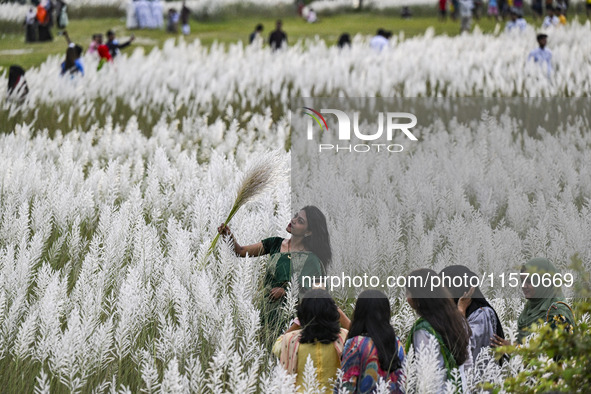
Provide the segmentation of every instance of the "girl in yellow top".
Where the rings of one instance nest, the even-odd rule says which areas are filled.
[[[341,328],[339,322],[348,328],[350,321],[337,307],[333,299],[327,291],[319,289],[313,289],[305,293],[298,306],[298,324],[294,324],[285,334],[278,338],[273,348],[273,352],[278,356],[283,367],[291,374],[296,374],[296,384],[300,392],[303,388],[304,369],[309,356],[312,360],[316,371],[316,375],[323,391],[327,393],[332,393],[332,386],[331,381],[336,378],[337,369],[341,367],[341,357],[348,332],[347,328]]]
[[[565,11],[564,8],[558,8],[558,17],[560,25],[564,26],[565,25],[567,24],[567,20],[565,15]]]

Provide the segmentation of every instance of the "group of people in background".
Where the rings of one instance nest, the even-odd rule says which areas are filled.
[[[53,40],[51,29],[54,25],[59,29],[64,29],[58,32],[58,35],[63,35],[68,44],[64,60],[61,64],[60,74],[69,76],[84,75],[84,66],[82,61],[83,47],[73,42],[65,29],[69,23],[67,11],[67,3],[63,0],[41,0],[36,6],[29,9],[25,17],[25,42],[40,42]],[[103,34],[93,34],[87,53],[95,55],[99,57],[98,70],[116,57],[120,50],[130,45],[135,39],[133,33],[129,40],[119,44],[114,31],[110,30],[106,32],[107,40],[103,42]],[[22,71],[18,78],[13,81],[24,81],[24,71],[20,66],[14,65],[14,76]],[[9,82],[9,93],[13,92],[16,85],[11,87]],[[24,90],[18,96],[26,97]]]
[[[168,10],[166,30],[170,33],[177,34],[179,22],[181,22],[182,30],[181,30],[184,35],[190,34],[190,27],[188,21],[189,13],[189,9],[183,5],[180,15],[176,9],[172,8]]]
[[[166,29],[168,33],[178,34],[178,26],[180,21],[181,27],[181,31],[184,36],[190,34],[190,27],[189,22],[190,14],[191,10],[187,7],[185,2],[183,1],[181,8],[180,13],[175,9],[171,7],[168,11],[167,18],[167,25]]]
[[[99,70],[107,63],[112,62],[115,57],[120,53],[120,49],[126,48],[134,41],[135,37],[133,34],[126,42],[120,43],[117,39],[114,30],[108,30],[106,36],[108,41],[104,42],[103,35],[99,33],[92,35],[92,39],[87,51],[87,54],[97,57],[99,61],[97,68]],[[68,44],[65,60],[61,64],[61,75],[67,75],[71,76],[80,75],[84,75],[84,67],[81,59],[83,48],[79,45],[72,42],[66,30],[62,33]]]
[[[276,23],[275,28],[269,35],[268,40],[268,44],[270,48],[274,51],[281,49],[286,47],[288,42],[287,35],[283,29],[283,25],[282,20],[277,20]],[[264,26],[260,23],[255,26],[254,30],[249,36],[249,45],[262,46],[265,41],[263,37]]]
[[[127,19],[126,24],[128,29],[158,29],[162,28],[164,24],[163,13],[163,6],[161,0],[134,0],[129,2],[127,8]]]
[[[26,27],[25,42],[31,42],[52,40],[51,28],[55,25],[62,30],[68,25],[67,5],[64,0],[41,0],[35,8],[31,7],[27,13],[24,23]],[[511,33],[525,31],[528,25],[523,16],[523,2],[519,0],[488,0],[488,14],[492,17],[510,17],[504,31]],[[119,50],[131,45],[135,37],[133,33],[128,41],[120,44],[110,29],[106,34],[106,43],[102,34],[94,34],[87,52],[99,57],[98,70],[118,56]],[[541,16],[545,8],[546,15],[542,22],[542,28],[546,30],[566,24],[566,11],[568,7],[568,0],[543,0],[532,0],[531,7],[535,16]],[[263,37],[264,26],[260,22],[249,36],[249,44],[261,46],[266,42],[273,51],[286,48],[288,39],[281,20],[277,20],[275,28],[269,35],[267,41]],[[81,57],[83,51],[80,45],[72,43],[65,30],[57,34],[63,34],[68,43],[65,58],[61,65],[61,75],[85,75]],[[470,30],[472,17],[478,17],[482,4],[481,0],[452,0],[450,4],[453,11],[451,15],[455,18],[459,14],[461,21],[461,31]],[[529,53],[526,60],[538,63],[550,78],[552,73],[552,53],[547,47],[548,34],[540,32],[537,36],[538,47]],[[149,3],[159,16],[163,9],[157,7],[160,1],[135,0],[130,3],[132,7],[128,11],[128,28],[145,28],[145,3]],[[177,34],[179,22],[181,26],[181,32],[186,35],[190,33],[189,21],[191,13],[184,0],[180,12],[171,8],[168,12],[166,30]],[[387,49],[392,32],[380,27],[368,45],[378,53]],[[317,16],[311,8],[303,6],[303,2],[298,2],[298,13],[310,22],[317,22]],[[337,43],[339,48],[351,47],[351,36],[347,33],[341,33]],[[448,0],[440,0],[439,5],[441,18],[447,18]],[[591,11],[591,0],[587,0],[587,12]],[[410,10],[405,10],[404,17],[410,17]]]
[[[523,6],[512,6],[507,8],[500,14],[495,0],[489,0],[489,16],[501,19],[501,15],[504,20],[506,16],[510,19],[506,26],[506,31],[515,30],[524,31],[527,24],[524,18]],[[546,29],[554,27],[567,25],[566,13],[568,6],[564,3],[558,3],[555,5],[550,2],[545,5],[546,15],[542,21],[542,28]],[[462,24],[461,31],[465,31],[469,30],[469,24],[474,14],[470,12],[466,8],[461,16],[468,21],[468,26],[465,27],[463,22]],[[534,7],[535,3],[533,3],[532,8],[534,19],[542,18],[542,10]],[[474,10],[473,0],[460,0],[460,12],[462,12],[462,4],[468,4],[467,7]]]
[[[316,206],[306,206],[294,215],[286,227],[290,238],[272,237],[250,245],[241,246],[225,223],[219,226],[218,232],[229,238],[236,254],[243,257],[269,255],[264,281],[265,300],[262,309],[262,322],[265,331],[279,335],[271,347],[288,373],[296,375],[296,383],[301,389],[307,361],[312,360],[318,380],[324,392],[332,392],[338,369],[343,371],[340,386],[352,393],[366,393],[375,391],[380,379],[387,381],[390,393],[402,392],[403,362],[411,348],[417,351],[426,346],[436,349],[437,364],[442,372],[440,386],[442,392],[447,380],[452,378],[454,369],[458,369],[465,386],[465,371],[474,365],[475,360],[483,349],[512,345],[507,339],[499,316],[478,287],[470,287],[471,278],[479,276],[463,265],[450,266],[438,273],[430,269],[413,270],[407,277],[406,300],[418,316],[404,342],[391,324],[391,304],[385,294],[378,290],[365,290],[358,295],[351,321],[325,289],[305,284],[304,277],[325,276],[333,258],[326,218]],[[547,323],[554,329],[572,331],[575,321],[572,311],[564,298],[560,287],[544,283],[533,284],[532,275],[557,274],[557,268],[546,258],[533,258],[521,267],[522,290],[527,302],[519,316],[517,342],[521,343],[529,334],[533,324]],[[291,278],[297,278],[300,297],[297,307],[297,317],[290,323],[281,313]],[[450,278],[447,286],[431,287],[429,279],[436,276]],[[497,355],[497,362],[502,364],[511,354]],[[283,334],[281,328],[289,325]]]
[[[551,77],[552,69],[552,54],[550,50],[546,48],[548,35],[544,33],[539,33],[536,38],[539,47],[530,52],[527,57],[527,61],[532,61],[539,64],[544,70],[547,76]],[[392,32],[379,27],[375,36],[370,39],[369,45],[375,52],[382,52],[388,48]],[[287,45],[287,35],[282,28],[282,20],[277,20],[276,25],[276,29],[269,35],[268,44],[273,51],[283,48]],[[518,32],[522,32],[526,29],[527,24],[520,9],[512,8],[510,13],[511,19],[506,26],[507,33]],[[249,36],[249,44],[252,45],[262,46],[264,41],[263,35],[264,26],[261,24],[257,24],[254,30]],[[339,38],[337,44],[338,48],[346,48],[351,46],[351,38],[349,33],[342,33]]]
[[[24,22],[25,28],[25,41],[29,43],[34,42],[41,42],[50,41],[54,38],[51,33],[51,29],[56,23],[58,28],[62,29],[66,27],[69,21],[67,11],[67,4],[62,0],[56,0],[55,3],[51,0],[42,0],[34,7],[30,7],[26,14]]]
[[[308,6],[306,6],[303,0],[298,0],[296,3],[296,7],[298,16],[302,18],[307,22],[310,23],[314,23],[318,22],[318,17],[316,12],[312,7]]]
[[[460,32],[468,31],[470,30],[473,18],[479,19],[482,12],[483,4],[483,0],[454,0],[448,3],[448,0],[439,0],[439,13],[442,20],[446,20],[448,12],[455,21],[459,15],[460,21]],[[487,13],[490,18],[494,18],[500,21],[509,18],[510,20],[506,26],[506,30],[524,30],[527,24],[524,18],[523,2],[520,0],[489,0]],[[545,9],[547,15],[543,18],[542,27],[544,29],[567,24],[566,13],[568,9],[568,0],[557,0],[555,4],[552,0],[548,0],[543,8],[541,0],[532,0],[531,7],[535,19],[541,18]],[[591,8],[591,0],[588,0],[588,4],[587,13]],[[447,9],[451,9],[450,13]]]
[[[448,15],[454,20],[463,14],[467,15],[467,7],[471,12],[471,17],[478,19],[483,15],[486,3],[486,13],[489,18],[494,18],[500,21],[510,17],[512,10],[517,10],[523,15],[524,4],[523,0],[488,0],[487,4],[484,0],[439,0],[438,5],[439,14],[441,19],[445,20]],[[569,0],[531,0],[530,7],[533,13],[534,19],[542,18],[544,13],[544,8],[547,12],[550,8],[557,15],[561,14],[565,16],[569,6]],[[591,0],[587,0],[587,17],[591,9]]]

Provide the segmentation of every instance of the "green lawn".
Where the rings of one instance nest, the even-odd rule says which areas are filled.
[[[284,28],[291,43],[303,38],[312,38],[317,35],[329,43],[335,43],[342,32],[347,32],[353,35],[357,33],[372,35],[380,27],[391,30],[396,34],[404,30],[406,37],[424,33],[428,27],[433,26],[436,33],[454,35],[459,33],[459,23],[449,20],[442,22],[432,15],[418,16],[408,20],[403,20],[394,12],[379,13],[374,11],[361,13],[344,13],[332,15],[320,16],[320,22],[312,25],[297,17],[283,17]],[[49,54],[65,54],[65,40],[54,31],[54,41],[47,43],[36,43],[28,44],[24,42],[24,29],[14,24],[9,29],[0,27],[0,67],[5,67],[11,64],[20,64],[26,69],[41,64]],[[247,40],[249,34],[257,23],[263,23],[265,27],[265,37],[274,26],[275,18],[271,16],[257,17],[258,16],[227,16],[204,22],[191,20],[191,33],[185,40],[190,42],[198,37],[204,45],[209,45],[215,41],[227,43]],[[125,28],[125,18],[117,17],[71,19],[68,29],[71,39],[87,48],[92,34],[114,29],[120,38],[128,37],[132,32]],[[137,30],[133,32],[137,39],[133,46],[143,46],[147,51],[156,45],[161,46],[164,41],[175,36],[164,31]],[[496,23],[487,17],[474,22],[485,32],[493,31]]]

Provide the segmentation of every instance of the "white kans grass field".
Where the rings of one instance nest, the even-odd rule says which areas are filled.
[[[167,41],[162,49],[156,48],[146,55],[141,48],[120,57],[116,63],[96,72],[96,59],[84,57],[86,76],[68,81],[58,77],[62,56],[53,56],[39,67],[28,71],[26,76],[31,92],[23,105],[11,104],[2,99],[3,116],[30,124],[49,117],[47,108],[55,119],[53,123],[64,131],[78,123],[87,129],[97,120],[112,115],[116,121],[127,120],[132,113],[138,115],[140,122],[153,126],[164,114],[169,118],[187,118],[191,122],[206,114],[213,120],[232,108],[233,115],[241,119],[250,117],[250,113],[264,113],[267,107],[272,109],[275,119],[282,114],[292,97],[326,96],[337,97],[384,97],[547,96],[588,96],[591,89],[591,23],[575,24],[551,32],[548,46],[553,52],[553,73],[549,78],[536,63],[527,62],[527,54],[537,46],[533,27],[522,34],[504,34],[492,35],[476,33],[457,37],[435,36],[431,30],[421,36],[406,39],[402,34],[391,39],[391,47],[383,53],[376,53],[369,48],[366,37],[356,36],[351,49],[340,50],[321,41],[298,42],[283,53],[272,53],[266,49],[245,47],[241,44],[202,46],[199,42],[175,44],[173,40]],[[0,99],[7,93],[1,90]]]
[[[265,258],[237,258],[225,242],[203,265],[211,240],[232,206],[238,184],[249,162],[277,149],[286,169],[290,169],[288,100],[297,96],[422,96],[427,97],[492,96],[588,96],[591,91],[591,25],[574,25],[552,32],[549,45],[556,59],[551,80],[537,66],[524,61],[535,42],[533,29],[520,36],[471,34],[453,38],[428,35],[411,39],[395,38],[390,49],[378,56],[369,50],[363,38],[357,37],[351,50],[339,51],[320,42],[299,43],[281,53],[235,45],[228,47],[167,43],[162,50],[121,56],[113,65],[97,73],[89,58],[84,78],[59,79],[59,58],[54,57],[26,74],[30,95],[21,105],[2,97],[1,123],[0,150],[0,366],[5,386],[12,392],[294,392],[294,378],[283,371],[269,351],[269,343],[278,333],[269,333],[259,324]],[[576,252],[587,266],[591,260],[591,136],[588,124],[579,121],[532,137],[520,130],[514,118],[485,118],[467,125],[437,123],[422,133],[411,154],[395,154],[387,182],[376,180],[380,173],[358,174],[362,194],[337,206],[321,206],[328,217],[335,256],[333,271],[378,270],[374,262],[393,256],[398,267],[431,267],[438,269],[451,262],[465,263],[478,271],[510,268],[532,256],[548,256],[563,270]],[[248,244],[269,236],[282,235],[292,212],[290,179],[281,179],[276,188],[238,212],[230,225],[240,241]],[[428,348],[421,354],[411,354],[405,366],[407,392],[430,392],[440,373]],[[485,351],[477,367],[467,372],[469,390],[479,391],[481,382],[499,383],[523,369],[519,356],[499,367]],[[523,301],[517,296],[502,299],[488,293],[512,339]],[[404,340],[415,316],[403,299],[393,298],[393,325]],[[348,219],[368,228],[368,251],[352,250],[347,235]],[[371,248],[371,234],[378,231],[393,242],[387,250]],[[352,299],[335,291],[337,302],[349,310]],[[307,184],[323,198],[322,184]],[[314,376],[306,375],[307,388],[314,387]],[[284,312],[293,314],[293,298]]]

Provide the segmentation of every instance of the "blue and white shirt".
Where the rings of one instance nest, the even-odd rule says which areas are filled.
[[[550,50],[543,48],[538,48],[531,51],[528,56],[528,61],[532,60],[537,63],[542,67],[546,67],[546,70],[549,77],[552,72],[552,63],[551,65],[552,58],[552,54]]]
[[[527,23],[525,19],[523,18],[519,18],[514,21],[509,21],[506,25],[506,31],[509,32],[517,31],[522,32],[527,28]]]

